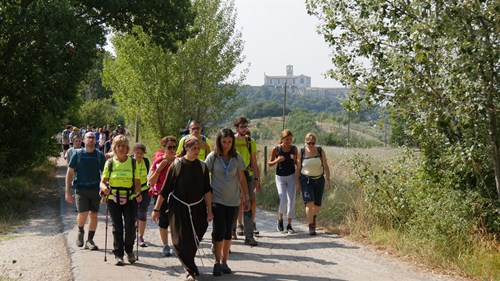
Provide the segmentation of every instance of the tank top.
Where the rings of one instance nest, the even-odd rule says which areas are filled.
[[[291,157],[291,156],[295,150],[296,150],[294,145],[293,144],[288,152],[283,151],[283,149],[281,145],[277,145],[277,156],[281,155],[285,157],[284,161],[277,164],[276,173],[276,175],[281,176],[288,176],[295,173],[295,165],[294,161]]]
[[[318,151],[316,156],[305,158],[305,153],[302,154],[302,165],[301,174],[310,177],[314,178],[319,177],[323,175],[324,170],[322,162],[320,150],[321,148],[317,147]]]

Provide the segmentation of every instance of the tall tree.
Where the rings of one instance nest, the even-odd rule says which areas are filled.
[[[143,26],[156,42],[167,49],[175,50],[177,41],[186,39],[190,31],[186,28],[192,21],[193,17],[190,0],[174,0],[170,1],[152,0],[115,0],[81,1],[57,0],[50,1],[38,0],[9,0],[0,2],[0,175],[8,176],[23,172],[45,158],[53,145],[50,137],[63,127],[63,121],[67,115],[67,110],[77,97],[77,87],[92,65],[93,60],[105,42],[106,29],[112,27],[120,31],[129,31],[132,24]]]
[[[492,0],[474,1],[412,0],[408,1],[356,0],[307,0],[308,11],[322,20],[319,30],[333,49],[333,63],[335,68],[330,71],[330,75],[359,90],[350,97],[356,102],[391,103],[392,116],[398,118],[421,148],[426,156],[429,174],[437,180],[447,180],[451,187],[461,189],[474,189],[491,198],[500,198],[500,154],[499,145],[500,111],[499,78],[500,37],[499,20],[500,2]]]
[[[233,1],[198,0],[194,2],[193,9],[196,14],[192,31],[195,35],[179,46],[176,53],[164,51],[137,28],[131,31],[139,36],[132,36],[128,33],[118,35],[113,39],[117,59],[105,61],[104,81],[113,91],[113,95],[127,119],[131,121],[139,119],[144,128],[157,137],[175,133],[186,124],[187,119],[194,118],[202,121],[207,128],[221,121],[234,110],[234,99],[237,87],[241,84],[243,73],[238,77],[231,77],[232,70],[243,60],[241,35],[235,28],[235,13]]]

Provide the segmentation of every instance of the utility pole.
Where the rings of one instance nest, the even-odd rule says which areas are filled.
[[[286,129],[285,128],[285,122],[286,106],[286,96],[287,86],[287,82],[285,79],[284,94],[283,111],[283,128],[282,130]]]

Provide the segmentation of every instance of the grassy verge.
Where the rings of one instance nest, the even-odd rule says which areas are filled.
[[[55,167],[56,163],[52,160],[48,159],[43,165],[18,177],[0,179],[0,194],[2,194],[0,201],[0,233],[4,233],[19,224],[26,218],[33,206],[38,205],[39,196],[45,191],[54,188]]]
[[[475,202],[466,196],[446,190],[429,187],[427,183],[416,184],[414,171],[418,170],[412,161],[405,162],[406,167],[400,163],[394,164],[395,170],[386,169],[386,174],[377,174],[380,186],[361,184],[355,170],[360,168],[356,158],[368,159],[373,167],[381,167],[396,160],[402,154],[400,150],[380,148],[362,149],[332,148],[327,146],[326,150],[332,177],[331,188],[325,192],[322,208],[318,217],[318,224],[325,228],[327,232],[343,235],[349,235],[349,239],[368,244],[428,268],[433,271],[468,277],[474,280],[500,280],[500,246],[497,236],[484,234],[478,230],[472,218],[467,222],[468,202]],[[257,199],[259,205],[276,213],[279,201],[274,181],[274,169],[269,169],[267,176],[262,177],[263,188]],[[296,203],[297,217],[304,224],[305,218],[302,196],[298,194]],[[394,218],[408,222],[400,225],[387,222]],[[379,197],[387,193],[387,198]]]

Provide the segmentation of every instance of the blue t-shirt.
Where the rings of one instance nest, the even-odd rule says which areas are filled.
[[[74,169],[75,173],[73,181],[73,188],[80,190],[98,190],[101,177],[101,172],[103,171],[106,159],[103,153],[95,149],[92,153],[88,153],[83,149],[77,149],[73,154],[69,163],[69,167]]]

